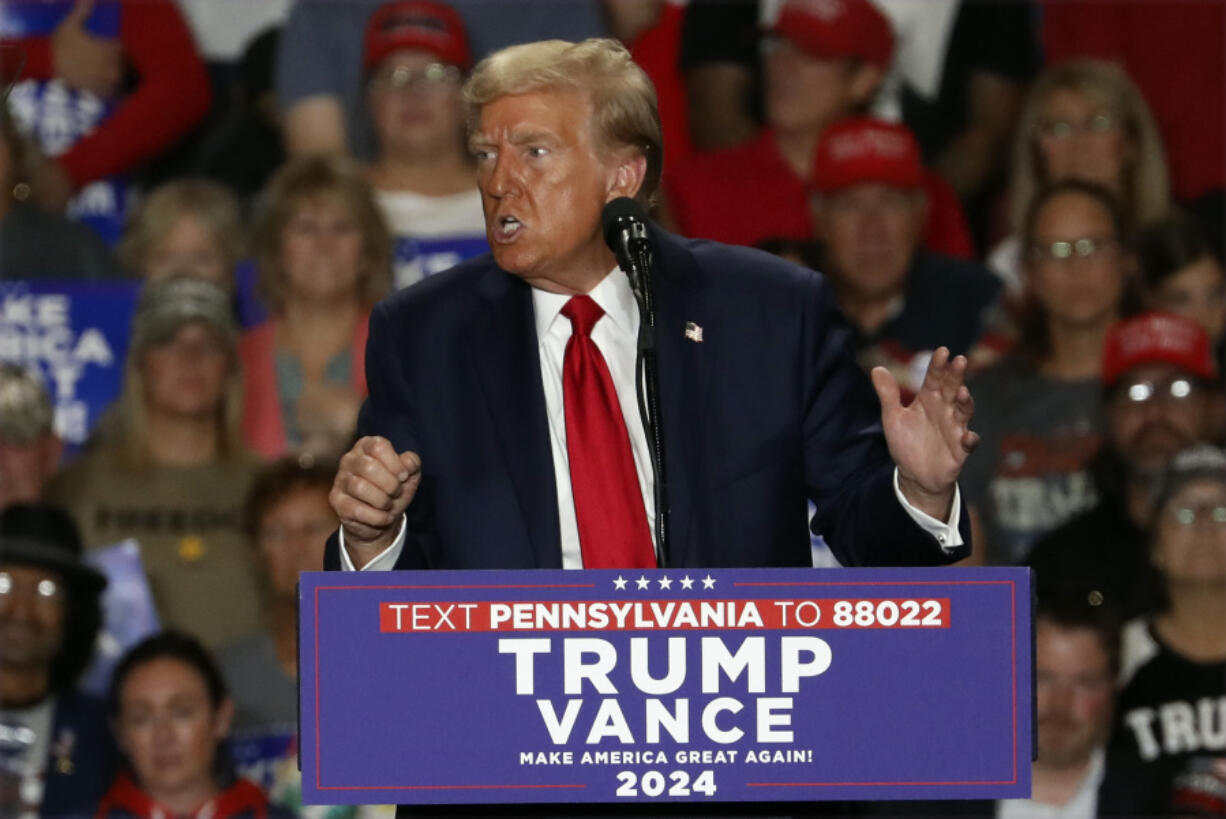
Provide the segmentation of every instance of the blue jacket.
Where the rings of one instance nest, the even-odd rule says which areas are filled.
[[[91,816],[114,776],[118,757],[103,704],[94,698],[74,690],[62,693],[56,700],[40,817],[74,817]]]

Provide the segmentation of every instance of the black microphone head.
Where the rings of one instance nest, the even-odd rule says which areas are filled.
[[[607,245],[616,252],[616,247],[618,236],[621,232],[627,230],[636,225],[645,233],[646,215],[640,203],[634,199],[627,197],[620,197],[607,202],[602,212],[602,224],[604,237]]]

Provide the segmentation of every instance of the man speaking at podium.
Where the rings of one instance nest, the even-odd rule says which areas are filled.
[[[968,427],[974,405],[964,382],[966,359],[936,352],[918,397],[904,409],[893,377],[881,368],[871,375],[879,403],[847,349],[848,331],[823,277],[756,251],[682,239],[651,226],[661,433],[667,477],[667,552],[658,551],[653,463],[635,392],[639,312],[628,280],[602,234],[602,210],[620,196],[648,203],[659,182],[663,151],[652,83],[615,40],[577,42],[550,41],[511,47],[487,57],[474,71],[464,91],[491,253],[393,295],[373,310],[366,356],[369,396],[359,419],[360,440],[343,458],[329,499],[343,524],[328,544],[325,568],[392,569],[734,567],[811,565],[807,498],[817,505],[812,524],[844,565],[925,565],[951,562],[970,552],[955,479],[977,437]]]

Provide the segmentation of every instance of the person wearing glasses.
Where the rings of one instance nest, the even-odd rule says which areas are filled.
[[[1047,67],[1030,91],[1019,119],[1007,202],[1010,236],[997,245],[988,258],[989,266],[1004,280],[1010,297],[1015,303],[1023,298],[1025,241],[1020,236],[1034,197],[1048,184],[1074,178],[1106,187],[1119,201],[1126,221],[1133,229],[1165,216],[1171,204],[1167,166],[1161,138],[1146,100],[1123,69],[1114,63],[1078,58]]]
[[[1149,558],[1160,573],[1168,602],[1164,609],[1129,623],[1124,630],[1122,683],[1112,744],[1116,757],[1129,763],[1120,772],[1145,792],[1135,804],[1136,811],[1164,815],[1220,815],[1226,807],[1226,535],[1226,452],[1206,444],[1180,452],[1172,460],[1155,502]]]
[[[117,758],[103,705],[77,688],[78,679],[90,663],[102,619],[99,597],[107,582],[105,576],[82,561],[82,543],[72,519],[60,509],[43,503],[15,503],[0,510],[0,816],[27,819],[38,817],[81,817],[89,814],[109,783]]]
[[[365,36],[366,95],[378,151],[368,173],[380,208],[392,232],[395,241],[394,270],[396,287],[404,287],[488,250],[475,164],[467,149],[461,84],[472,63],[467,33],[459,13],[448,5],[420,0],[383,4],[370,17]]]
[[[1018,320],[1018,340],[1005,358],[982,372],[974,382],[981,446],[968,460],[967,492],[981,545],[977,555],[992,565],[1019,563],[1039,537],[1095,503],[1098,497],[1087,466],[1101,440],[1099,375],[1103,342],[1112,323],[1136,307],[1130,257],[1123,245],[1124,218],[1113,196],[1101,186],[1071,180],[1053,184],[1036,195],[1024,224],[1026,305]]]
[[[1173,457],[1192,444],[1220,441],[1221,390],[1207,335],[1195,321],[1170,313],[1148,312],[1117,324],[1108,333],[1103,354],[1102,379],[1105,442],[1092,467],[1099,499],[1096,505],[1039,541],[1026,562],[1034,569],[1039,595],[1063,594],[1084,596],[1111,607],[1124,619],[1156,611],[1162,604],[1163,590],[1151,563],[1148,546],[1156,491]]]

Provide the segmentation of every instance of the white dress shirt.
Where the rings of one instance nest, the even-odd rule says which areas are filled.
[[[1031,799],[1012,799],[1002,800],[997,803],[996,815],[997,819],[1093,819],[1097,814],[1097,796],[1105,771],[1105,752],[1099,748],[1094,751],[1086,775],[1074,796],[1065,805],[1054,805],[1038,802]]]
[[[615,267],[588,295],[606,312],[590,331],[592,339],[604,357],[617,393],[629,436],[649,526],[654,541],[654,476],[646,435],[638,409],[634,380],[639,322],[638,310],[626,274]],[[565,347],[572,331],[571,321],[559,313],[571,296],[533,289],[532,293],[543,387],[548,418],[558,504],[563,569],[583,568],[568,460],[562,378]],[[942,522],[913,507],[900,492],[896,469],[894,479],[895,494],[909,515],[947,550],[963,545],[958,528],[960,520],[960,492],[956,490],[949,522]],[[387,570],[393,568],[404,544],[404,519],[391,546],[364,566],[363,570]],[[342,530],[340,556],[343,570],[353,570],[354,566],[345,548]]]

